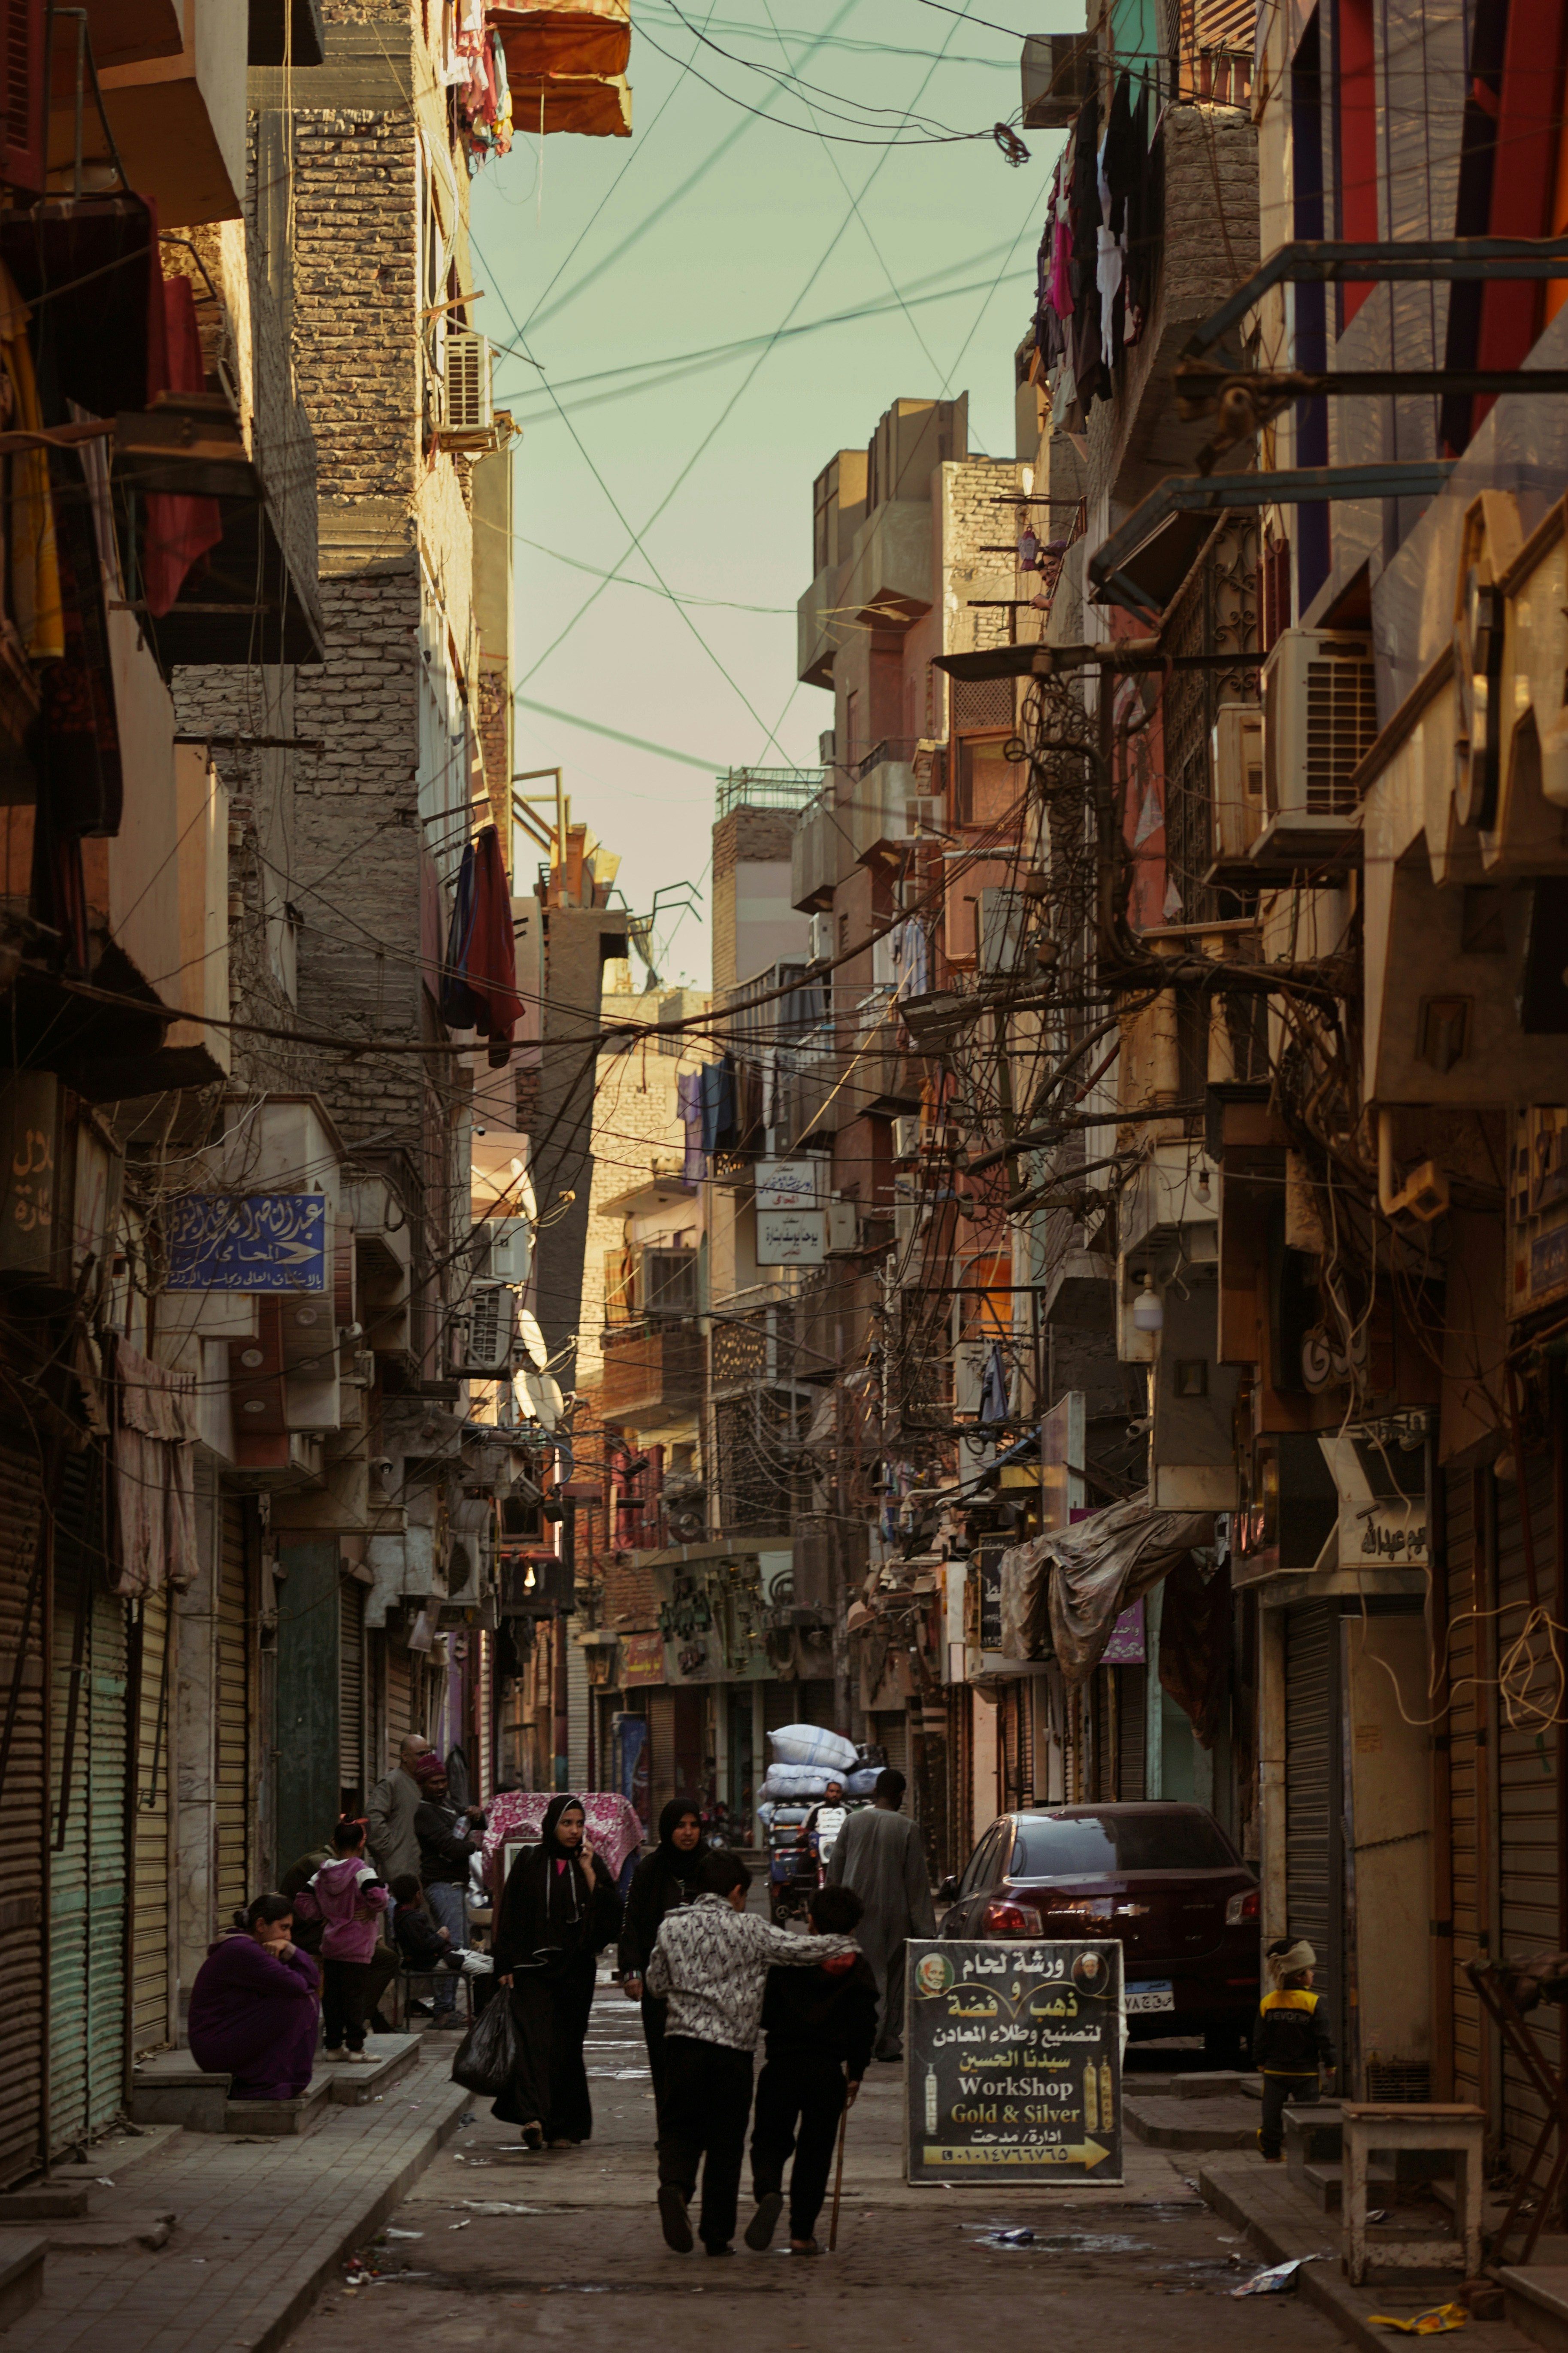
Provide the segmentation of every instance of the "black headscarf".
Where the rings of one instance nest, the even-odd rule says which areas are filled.
[[[498,1972],[539,1964],[548,1955],[559,1962],[593,1950],[616,1932],[619,1908],[607,1889],[608,1905],[615,1916],[607,1928],[603,1925],[596,1873],[582,1862],[581,1847],[568,1849],[556,1835],[561,1818],[570,1807],[583,1807],[582,1799],[563,1792],[552,1799],[543,1815],[539,1843],[525,1848],[513,1865],[503,1891],[495,1939],[495,1962]]]
[[[658,1843],[654,1859],[661,1875],[678,1880],[689,1892],[700,1879],[705,1858],[700,1838],[696,1847],[687,1852],[674,1843],[674,1834],[682,1820],[689,1816],[698,1820],[700,1829],[700,1810],[694,1801],[676,1798],[666,1804],[660,1814],[658,1824]]]

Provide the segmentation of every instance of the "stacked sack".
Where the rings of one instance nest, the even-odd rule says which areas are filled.
[[[760,1791],[763,1800],[773,1802],[811,1803],[824,1797],[829,1779],[838,1779],[850,1798],[868,1798],[874,1790],[877,1769],[860,1766],[858,1753],[853,1744],[838,1734],[808,1725],[795,1725],[768,1734],[773,1757]]]

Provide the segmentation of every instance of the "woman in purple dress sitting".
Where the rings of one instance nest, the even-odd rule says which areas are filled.
[[[279,2100],[301,2096],[310,2083],[318,2038],[318,1964],[292,1943],[293,1908],[289,1898],[272,1892],[257,1897],[245,1912],[235,1913],[235,1929],[211,1946],[192,1989],[188,2023],[189,2049],[202,2071],[231,2074],[230,2097],[238,2100]]]

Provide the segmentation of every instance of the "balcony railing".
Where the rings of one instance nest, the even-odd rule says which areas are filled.
[[[715,816],[720,818],[742,807],[795,812],[802,809],[823,786],[823,769],[790,769],[733,768],[719,776]]]

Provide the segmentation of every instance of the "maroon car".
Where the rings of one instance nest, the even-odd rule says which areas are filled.
[[[1037,1809],[999,1817],[983,1835],[961,1877],[945,1881],[938,1894],[949,1905],[939,1931],[944,1937],[992,1939],[1072,1936],[1114,1938],[1122,1943],[1129,2034],[1134,2041],[1201,2034],[1209,2057],[1233,2066],[1242,2055],[1259,1997],[1259,1898],[1257,1882],[1214,1817],[1196,1804],[1145,1802]]]

